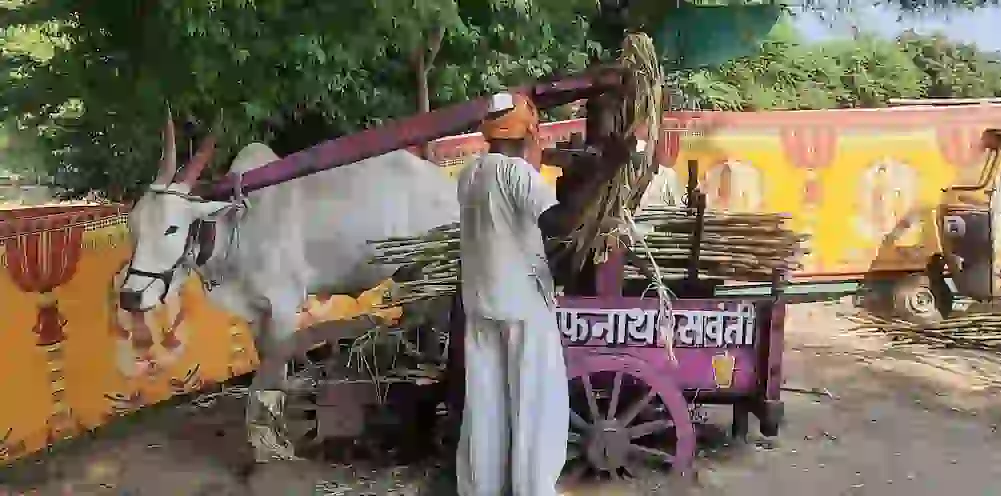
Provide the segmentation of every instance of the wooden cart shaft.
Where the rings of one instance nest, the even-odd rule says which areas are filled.
[[[331,140],[285,157],[243,174],[239,179],[231,175],[214,185],[206,196],[212,199],[231,198],[236,184],[246,193],[411,146],[428,142],[444,137],[469,131],[486,117],[489,97],[482,97],[471,101],[452,105],[431,112],[394,120],[381,126]],[[529,95],[540,109],[551,108],[594,96],[621,84],[622,78],[621,72],[613,67],[599,67],[579,76],[517,88],[510,91]]]

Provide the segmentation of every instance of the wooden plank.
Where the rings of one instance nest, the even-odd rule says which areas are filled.
[[[366,130],[325,142],[244,173],[239,181],[242,192],[249,192],[407,147],[426,143],[445,136],[467,132],[486,117],[489,98],[480,98],[426,113],[394,120],[380,127]],[[589,96],[621,83],[621,73],[613,69],[602,67],[576,77],[538,83],[530,86],[511,89],[511,93],[530,94],[540,108],[548,108],[577,100],[584,96]],[[228,176],[211,188],[206,197],[212,199],[221,199],[231,197],[238,179],[234,176]]]

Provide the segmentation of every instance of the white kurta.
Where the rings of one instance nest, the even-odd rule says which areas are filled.
[[[466,315],[466,394],[457,464],[459,496],[555,496],[555,485],[565,462],[569,414],[566,368],[554,311],[553,286],[537,222],[540,215],[557,202],[553,188],[524,160],[491,153],[478,158],[460,173],[458,191],[461,213],[462,296]]]

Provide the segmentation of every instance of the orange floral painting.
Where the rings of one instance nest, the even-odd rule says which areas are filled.
[[[162,306],[139,319],[119,309],[115,295],[118,274],[126,262],[131,245],[125,228],[123,212],[102,207],[81,207],[70,213],[22,218],[0,224],[0,234],[4,272],[0,272],[0,301],[4,301],[4,346],[0,348],[0,395],[19,398],[19,409],[0,409],[0,461],[9,461],[172,396],[195,391],[253,370],[257,359],[246,323],[211,306],[205,299],[199,281],[191,280]],[[332,319],[349,318],[370,311],[381,302],[382,286],[354,298],[340,295],[312,296],[300,314],[300,327]],[[398,309],[380,310],[386,318],[399,317]]]

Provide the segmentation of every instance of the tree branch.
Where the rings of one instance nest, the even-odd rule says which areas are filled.
[[[445,32],[445,28],[443,25],[439,25],[434,32],[429,35],[426,43],[425,60],[423,68],[426,72],[430,71],[441,48]]]

